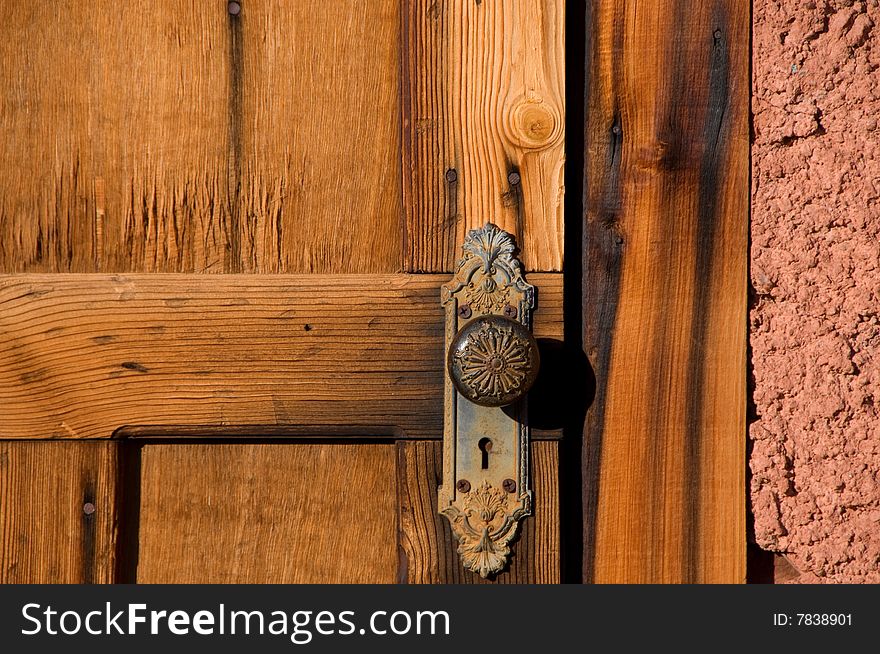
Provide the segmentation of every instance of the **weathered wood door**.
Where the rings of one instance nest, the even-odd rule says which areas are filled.
[[[539,287],[536,337],[562,338],[563,165],[565,106],[563,0],[531,0],[513,3],[315,0],[22,2],[5,3],[0,79],[3,177],[0,183],[0,512],[0,579],[23,582],[468,582],[480,579],[462,569],[447,524],[436,512],[443,395],[443,316],[438,289],[450,276],[467,230],[491,220],[517,236],[531,281]],[[497,582],[555,582],[560,579],[558,433],[551,431],[533,447],[535,515],[527,520],[510,568]]]
[[[525,519],[510,567],[493,582],[736,582],[745,578],[746,263],[748,204],[748,3],[744,0],[596,0],[564,7],[564,0],[98,0],[6,1],[0,43],[0,457],[0,580],[27,582],[480,582],[460,564],[449,526],[436,512],[443,427],[444,333],[439,287],[450,278],[466,233],[490,220],[516,236],[528,279],[538,290],[534,323],[545,365],[530,398],[534,515]]]

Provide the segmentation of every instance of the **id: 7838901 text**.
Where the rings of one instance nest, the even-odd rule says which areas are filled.
[[[773,625],[776,626],[843,626],[852,626],[853,622],[851,613],[795,613],[791,614],[783,613],[775,613],[773,616]]]

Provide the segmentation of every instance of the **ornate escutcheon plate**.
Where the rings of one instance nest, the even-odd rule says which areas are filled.
[[[458,550],[465,568],[486,577],[502,572],[510,557],[510,545],[516,535],[519,521],[531,513],[532,499],[528,475],[528,436],[525,395],[536,376],[539,363],[537,346],[529,330],[536,290],[523,279],[520,263],[514,256],[515,244],[512,236],[491,223],[470,232],[463,246],[463,256],[450,283],[442,287],[442,302],[445,307],[447,373],[445,387],[443,482],[438,491],[440,513],[446,516],[459,543]]]

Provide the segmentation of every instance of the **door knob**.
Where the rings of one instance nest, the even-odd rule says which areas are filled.
[[[532,493],[529,487],[529,431],[524,398],[538,375],[539,357],[537,345],[530,332],[531,312],[535,305],[535,288],[526,282],[515,255],[514,237],[490,223],[469,233],[453,279],[441,289],[446,315],[446,361],[444,417],[443,481],[438,491],[438,510],[449,520],[464,567],[486,577],[499,573],[507,564],[520,519],[532,513]]]
[[[524,397],[536,379],[540,360],[537,343],[527,328],[519,322],[503,316],[489,315],[471,320],[459,330],[448,347],[447,369],[457,391],[471,402],[486,407],[499,407],[513,404]]]

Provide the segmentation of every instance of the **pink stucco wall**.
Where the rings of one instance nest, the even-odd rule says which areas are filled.
[[[880,582],[880,266],[880,9],[878,0],[755,0],[753,20],[753,108],[751,274],[754,296],[750,319],[756,420],[751,424],[751,495],[756,541],[761,547],[784,554],[801,581]]]

